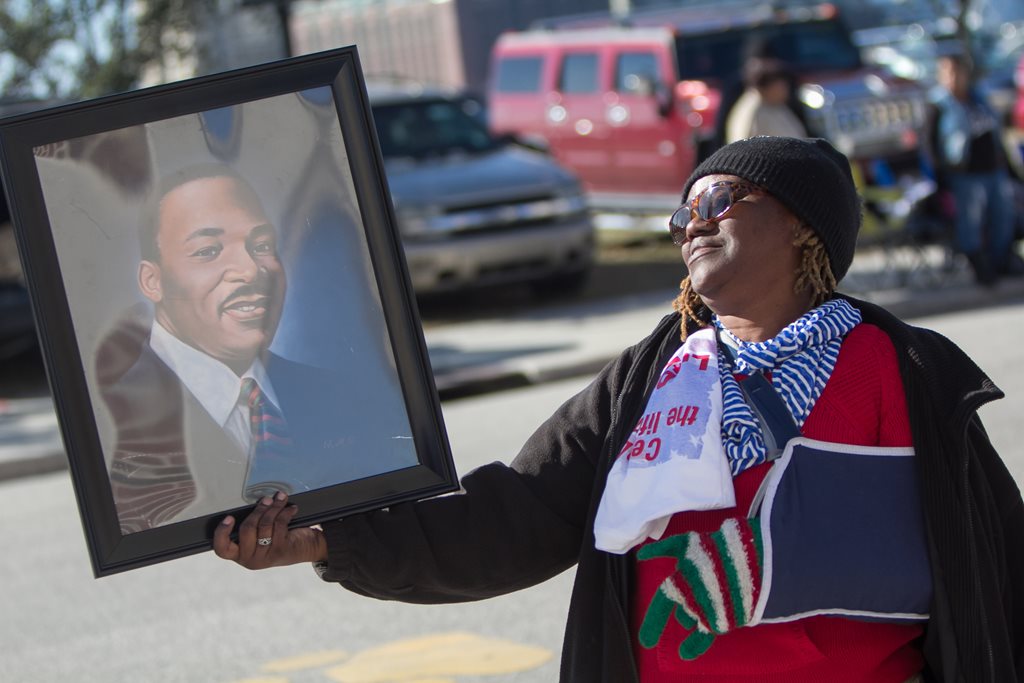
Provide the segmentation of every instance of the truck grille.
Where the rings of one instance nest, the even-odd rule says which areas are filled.
[[[444,236],[449,237],[467,236],[484,231],[490,232],[521,229],[533,225],[547,224],[566,218],[577,216],[586,211],[586,204],[583,196],[554,197],[530,197],[523,201],[512,203],[507,202],[446,207],[443,214],[426,218],[421,234],[436,237]]]
[[[919,104],[909,98],[887,100],[877,99],[846,103],[836,107],[835,120],[838,132],[844,134],[865,134],[876,135],[885,131],[902,131],[909,127],[916,127],[919,122]]]
[[[908,143],[908,134],[915,133],[921,129],[924,116],[924,104],[921,98],[913,96],[879,97],[836,102],[832,107],[808,111],[808,122],[812,130],[836,143],[848,156],[859,158],[883,154],[887,151],[893,153],[901,151]],[[913,135],[909,144],[914,144]]]

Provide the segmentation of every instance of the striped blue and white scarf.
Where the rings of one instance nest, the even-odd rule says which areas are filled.
[[[861,320],[860,312],[843,299],[831,300],[812,310],[785,328],[772,339],[761,342],[745,342],[732,335],[715,316],[713,322],[730,346],[736,349],[732,371],[744,375],[759,371],[770,371],[773,386],[783,398],[799,427],[803,426],[833,371],[843,339]],[[767,451],[760,426],[748,404],[723,355],[719,351],[719,368],[722,380],[723,402],[722,438],[733,476],[766,460]]]

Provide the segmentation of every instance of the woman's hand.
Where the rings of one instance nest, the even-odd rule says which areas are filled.
[[[279,491],[274,498],[264,497],[239,526],[237,544],[230,536],[235,524],[235,517],[228,515],[214,531],[213,545],[214,551],[220,558],[233,561],[249,569],[258,569],[302,563],[327,560],[327,546],[322,531],[314,528],[303,528],[289,529],[288,525],[298,511],[296,505],[287,505],[287,495]]]

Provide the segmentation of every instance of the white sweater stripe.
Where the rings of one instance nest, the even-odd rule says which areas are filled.
[[[750,558],[745,547],[739,530],[738,523],[735,519],[729,519],[723,524],[722,533],[725,540],[729,559],[736,572],[742,603],[743,616],[745,621],[750,621],[753,609],[753,576],[750,564]]]
[[[677,604],[697,625],[697,629],[704,633],[709,633],[702,620],[694,609],[688,602],[683,593],[675,583],[673,576],[669,575],[662,583],[659,588],[666,597],[671,601]]]
[[[710,598],[714,612],[713,617],[715,621],[715,629],[720,633],[724,633],[730,628],[725,612],[725,603],[723,593],[723,588],[719,583],[714,567],[713,560],[704,546],[700,535],[691,533],[685,557],[697,570]]]

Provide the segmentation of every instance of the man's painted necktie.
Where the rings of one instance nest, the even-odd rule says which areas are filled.
[[[254,379],[246,377],[242,382],[241,395],[248,405],[250,414],[251,454],[243,498],[249,502],[255,502],[265,496],[272,496],[278,491],[292,494],[292,487],[287,483],[289,470],[294,468],[292,439],[286,422],[280,410],[268,399]]]

